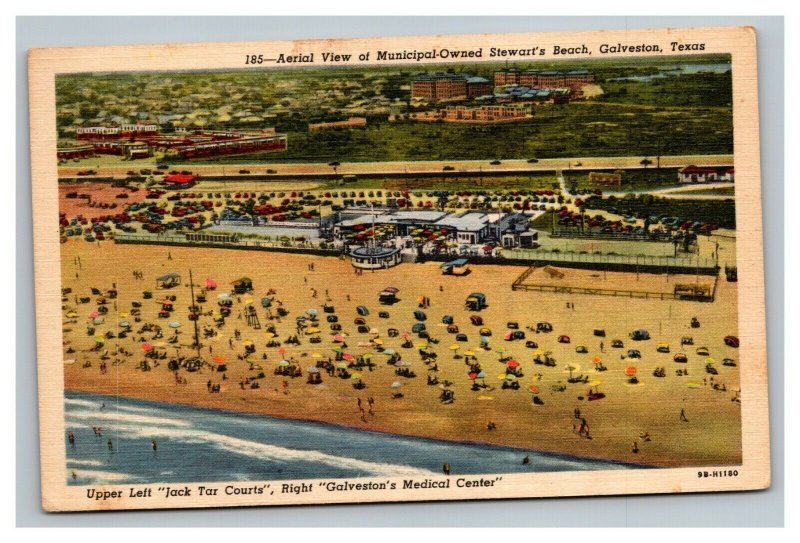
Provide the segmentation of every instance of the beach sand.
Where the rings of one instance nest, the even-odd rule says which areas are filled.
[[[474,265],[468,277],[442,276],[437,263],[401,265],[391,269],[357,276],[348,260],[281,253],[95,243],[72,239],[61,245],[63,287],[71,288],[63,309],[77,311],[77,319],[65,319],[65,389],[75,390],[339,424],[371,430],[449,440],[486,443],[661,466],[737,465],[741,460],[740,405],[731,399],[739,388],[739,368],[722,366],[723,357],[738,361],[737,350],[723,345],[725,335],[737,335],[737,285],[720,280],[715,303],[511,291],[511,284],[525,268],[514,266]],[[180,372],[188,384],[177,386],[165,360],[150,372],[136,369],[144,354],[136,332],[122,340],[108,340],[104,348],[111,351],[106,374],[99,372],[101,351],[90,351],[96,334],[117,329],[116,320],[128,319],[136,331],[146,321],[164,327],[164,341],[172,334],[168,321],[180,321],[180,355],[191,355],[193,324],[188,319],[190,268],[196,285],[214,277],[220,289],[210,293],[204,311],[215,308],[218,292],[230,291],[230,282],[242,276],[252,277],[255,292],[240,299],[253,298],[262,326],[276,324],[281,341],[295,332],[295,318],[310,308],[319,309],[322,344],[285,345],[285,355],[265,346],[266,336],[236,317],[245,304],[235,300],[232,314],[214,339],[203,341],[202,357],[223,356],[227,364],[227,381],[207,367],[196,373]],[[397,377],[383,354],[374,353],[375,371],[363,371],[364,390],[353,389],[351,381],[323,375],[323,385],[306,384],[306,368],[316,363],[311,353],[334,356],[332,337],[322,309],[327,290],[347,337],[347,351],[356,355],[375,350],[361,345],[375,335],[357,333],[354,321],[358,304],[370,308],[367,324],[378,329],[385,347],[396,349],[412,366],[417,378]],[[426,385],[427,369],[416,349],[402,349],[400,337],[388,338],[386,329],[411,330],[420,294],[430,297],[426,324],[431,336],[437,339],[439,379],[453,381],[454,404],[441,404],[439,387]],[[486,293],[489,307],[479,313],[492,332],[489,351],[479,350],[478,327],[471,326],[463,299],[474,290]],[[521,330],[557,359],[557,367],[536,366],[524,341],[503,341],[507,321],[518,321]],[[88,314],[97,308],[89,288],[109,289],[115,283],[120,295],[109,303],[105,323],[87,336]],[[473,349],[494,390],[471,391],[467,365],[453,353]],[[495,350],[500,347],[521,364],[520,390],[500,389],[504,366]],[[266,375],[259,389],[240,388],[240,380],[258,374],[240,359],[245,339],[256,345],[255,361]],[[617,274],[621,287],[662,290],[667,277],[656,275]],[[289,313],[280,323],[268,321],[259,301],[272,288]],[[569,363],[598,384],[607,397],[591,402],[584,399],[590,385],[567,383]],[[293,379],[272,375],[278,361],[292,357],[300,362],[304,377]],[[707,346],[719,372],[714,381],[727,387],[725,392],[712,389],[705,373],[706,357],[695,354],[698,346]],[[155,290],[155,277],[167,272],[181,273],[183,284],[169,291]],[[453,351],[454,338],[440,321],[448,313],[470,340]],[[399,288],[399,302],[392,306],[378,305],[378,292],[389,285]],[[177,295],[173,316],[158,320],[159,301],[166,295]],[[592,439],[577,435],[574,409],[578,407],[590,428]],[[524,328],[539,321],[552,322],[553,333],[534,334]],[[142,301],[141,324],[119,314],[130,312],[132,300]],[[653,339],[636,343],[628,338],[630,330],[648,329]],[[375,398],[374,413],[362,421],[357,399],[367,408],[367,397]],[[563,270],[573,281],[592,281],[590,271]],[[134,353],[115,366],[113,352],[117,345]],[[642,360],[620,360],[629,347],[641,350]],[[628,385],[625,369],[635,366],[641,383]],[[538,385],[544,405],[533,405],[530,384]],[[599,355],[609,371],[595,372],[591,359]],[[689,356],[686,365],[672,362],[677,351]],[[207,392],[207,381],[222,385],[218,395]],[[694,346],[680,347],[681,336],[694,336]],[[671,353],[656,353],[657,344],[668,341]],[[619,338],[625,342],[625,349],[611,349],[611,340]],[[665,367],[666,378],[652,376],[655,367]],[[702,327],[690,329],[690,318],[697,316]],[[561,334],[571,336],[570,345],[556,342]],[[143,290],[153,290],[153,300],[142,300]],[[606,338],[593,336],[595,327],[606,330]],[[77,304],[76,298],[91,295],[91,303]],[[588,347],[586,355],[575,352],[578,344]],[[145,279],[133,279],[133,270],[142,271]],[[379,319],[378,311],[389,311],[390,319]],[[688,369],[689,376],[676,376],[676,369]],[[167,343],[170,358],[179,351]],[[242,337],[229,343],[236,328]],[[400,400],[391,397],[398,390],[405,395]],[[210,324],[210,317],[201,317],[200,325]],[[403,383],[399,390],[389,386],[396,381]],[[490,421],[496,423],[496,430],[486,430]],[[635,440],[640,452],[631,452]],[[683,409],[688,422],[679,420]]]

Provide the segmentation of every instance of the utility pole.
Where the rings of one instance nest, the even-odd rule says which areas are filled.
[[[200,347],[199,337],[198,318],[193,319],[194,329],[194,337],[195,345],[197,352],[198,358],[200,358]],[[193,277],[191,269],[189,271],[190,287],[191,299],[192,303],[192,307],[191,311],[194,313],[196,309],[198,309],[197,313],[199,313],[199,309],[200,308],[196,308],[196,303],[195,299]]]

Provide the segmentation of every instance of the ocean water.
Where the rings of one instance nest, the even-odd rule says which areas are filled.
[[[656,74],[639,76],[631,76],[612,78],[611,81],[624,81],[647,82],[668,77],[680,75],[690,75],[700,73],[714,73],[719,74],[731,71],[731,64],[726,64],[709,63],[707,64],[682,64],[669,69],[663,69]]]
[[[74,433],[75,445],[70,444],[65,433],[67,484],[133,484],[235,480],[265,480],[393,476],[420,476],[441,474],[443,462],[450,463],[453,474],[467,474],[620,469],[640,468],[632,465],[501,447],[406,437],[310,422],[291,421],[270,417],[67,391],[65,395],[66,430]],[[522,457],[529,455],[530,463],[523,466]],[[96,435],[92,427],[102,427],[101,435]],[[152,440],[157,441],[157,450],[153,451]]]

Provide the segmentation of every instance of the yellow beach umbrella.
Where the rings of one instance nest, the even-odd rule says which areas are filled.
[[[372,341],[373,343],[377,345],[381,345],[383,344],[383,340],[379,338],[374,338]]]
[[[469,356],[475,356],[475,352],[472,350],[467,350],[462,354]]]
[[[312,358],[316,358],[318,359],[323,357],[322,353],[317,352],[313,352],[311,355]]]

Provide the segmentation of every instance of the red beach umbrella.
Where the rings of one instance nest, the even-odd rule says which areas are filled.
[[[471,372],[468,374],[468,378],[471,380],[473,380],[477,378],[477,373],[473,372]]]
[[[636,374],[637,370],[635,367],[631,366],[629,366],[625,371],[626,375],[630,376],[634,376]]]
[[[146,352],[148,352],[152,350],[154,346],[149,343],[145,343],[141,345],[142,350]]]
[[[515,360],[511,359],[507,364],[508,367],[513,368],[517,367],[519,366],[519,362]]]

